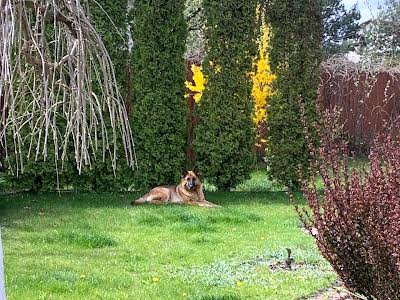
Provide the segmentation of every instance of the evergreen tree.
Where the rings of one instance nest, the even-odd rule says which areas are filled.
[[[133,74],[134,101],[133,112],[133,130],[135,134],[136,151],[138,163],[138,169],[135,173],[134,179],[136,188],[145,188],[162,183],[167,184],[176,183],[185,161],[185,136],[187,125],[187,107],[184,99],[185,85],[185,70],[184,59],[186,35],[186,24],[183,13],[185,6],[185,0],[161,0],[155,1],[135,0],[133,11],[133,37],[134,41]]]
[[[205,177],[219,189],[226,190],[236,185],[248,177],[254,160],[254,154],[252,150],[254,143],[254,130],[252,122],[252,112],[253,104],[251,96],[251,80],[249,73],[252,68],[252,62],[256,54],[256,15],[257,0],[203,0],[204,10],[207,21],[207,26],[205,31],[207,56],[203,65],[205,75],[208,81],[198,109],[199,123],[195,130],[194,148],[196,152],[198,167]]]
[[[319,80],[319,68],[322,57],[322,50],[321,43],[323,31],[322,5],[321,1],[306,0],[274,0],[267,9],[272,30],[271,42],[271,63],[273,72],[278,76],[273,85],[275,91],[270,100],[268,112],[268,140],[267,159],[270,177],[277,180],[283,184],[294,187],[298,186],[297,173],[299,165],[305,169],[308,163],[309,155],[303,131],[299,101],[303,102],[306,110],[305,121],[310,123],[316,120],[315,105]]]
[[[349,10],[347,10],[341,0],[323,0],[323,17],[324,21],[323,48],[325,57],[332,55],[346,53],[355,49],[359,42],[359,34],[360,26],[358,22],[361,17],[361,15],[356,5]]]

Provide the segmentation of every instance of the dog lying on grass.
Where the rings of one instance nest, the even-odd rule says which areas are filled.
[[[166,204],[170,203],[188,205],[193,205],[210,208],[215,207],[221,207],[206,200],[204,196],[202,183],[196,171],[188,171],[184,170],[182,174],[181,183],[176,186],[159,186],[154,188],[149,192],[142,197],[138,199],[131,202],[132,205],[138,205],[146,203],[155,204]]]

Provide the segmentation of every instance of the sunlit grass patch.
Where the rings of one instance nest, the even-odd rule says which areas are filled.
[[[223,205],[218,210],[175,205],[157,206],[146,205],[133,207],[128,203],[139,194],[88,194],[68,193],[60,196],[56,194],[17,195],[0,198],[2,232],[5,257],[7,293],[9,299],[117,299],[162,300],[169,299],[186,300],[209,299],[295,299],[308,296],[329,285],[334,279],[329,267],[319,254],[311,237],[302,231],[299,221],[285,194],[277,192],[216,192],[205,194],[208,200]],[[285,260],[286,248],[292,249],[294,258],[300,267],[293,271],[270,266]]]
[[[300,260],[296,261],[289,267],[285,264],[286,257],[286,251],[281,251],[278,253],[272,253],[266,252],[244,260],[239,257],[226,260],[218,260],[210,265],[191,268],[182,268],[175,270],[176,276],[181,277],[188,282],[200,282],[207,286],[226,287],[241,287],[245,285],[250,286],[254,286],[265,287],[271,284],[271,277],[272,273],[278,273],[289,281],[290,278],[303,277],[316,280],[320,276],[325,277],[328,273],[327,281],[328,285],[335,278],[334,273],[330,271],[329,265],[321,261],[317,263],[313,260],[308,261],[303,255]]]
[[[194,298],[189,299],[191,300],[239,300],[244,299],[239,296],[235,295],[231,295],[227,294],[229,295],[206,295]]]

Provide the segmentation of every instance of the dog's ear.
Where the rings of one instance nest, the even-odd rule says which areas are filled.
[[[187,175],[188,171],[184,168],[182,168],[181,173],[181,177],[183,178]]]
[[[196,165],[192,171],[194,173],[196,173],[194,174],[198,177],[200,177],[201,174],[197,167]]]

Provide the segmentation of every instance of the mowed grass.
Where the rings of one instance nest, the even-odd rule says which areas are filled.
[[[54,194],[21,194],[13,196],[0,196],[0,219],[2,229],[8,299],[153,299],[228,300],[251,299],[297,299],[306,298],[335,281],[335,276],[328,265],[319,254],[312,238],[304,232],[285,194],[281,192],[213,192],[206,195],[209,200],[223,206],[219,209],[207,209],[195,207],[145,205],[132,208],[128,203],[139,194],[86,194],[82,193]],[[291,249],[296,263],[294,271],[282,268],[286,257],[286,247]]]

